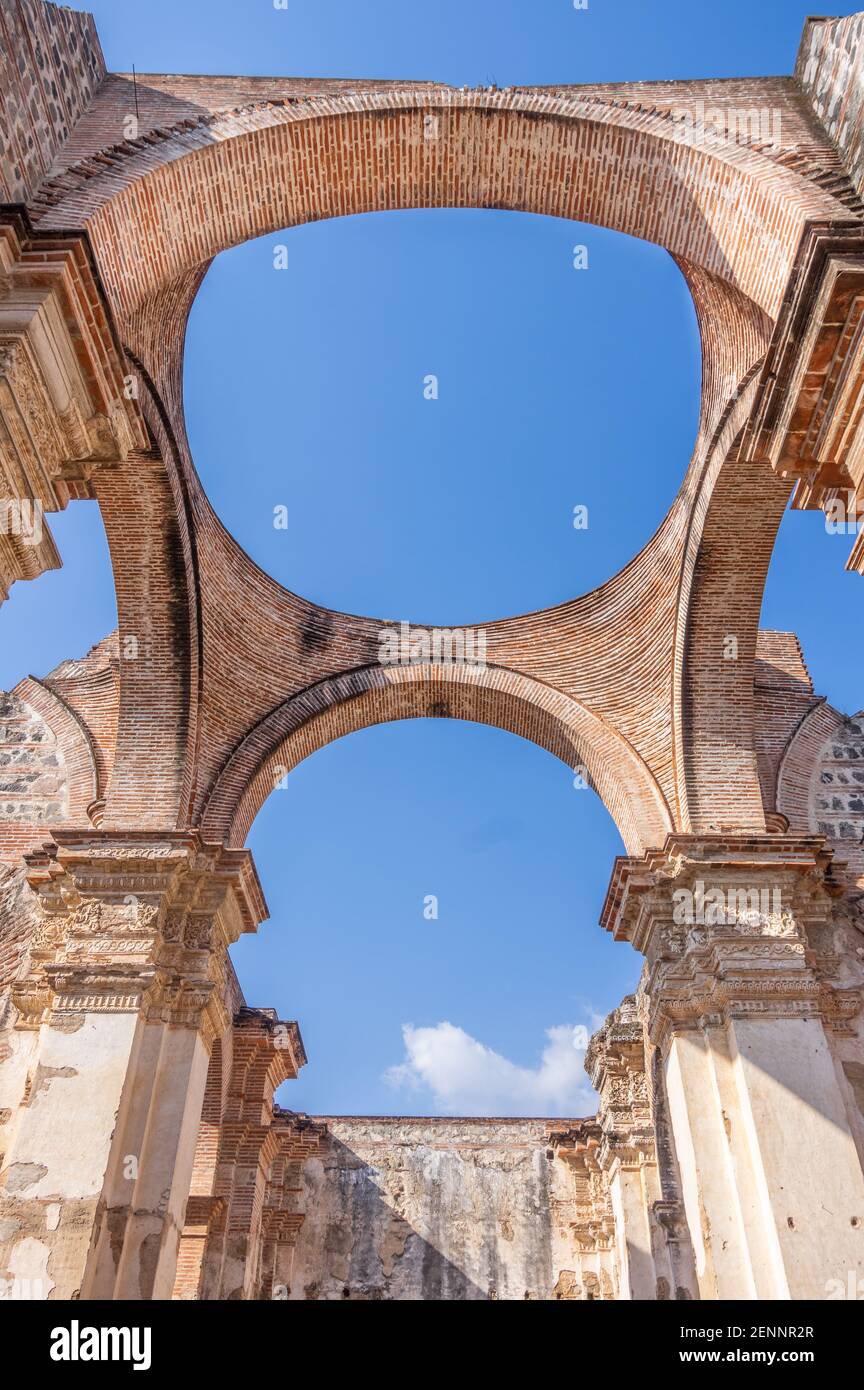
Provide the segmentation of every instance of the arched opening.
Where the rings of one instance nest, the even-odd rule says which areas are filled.
[[[225,252],[212,263],[192,307],[183,359],[186,418],[193,458],[210,501],[228,530],[257,564],[290,590],[331,609],[467,624],[548,607],[599,586],[644,547],[669,510],[691,457],[698,421],[701,353],[692,298],[680,270],[662,248],[598,227],[506,211],[438,208],[343,217],[284,230]]]
[[[860,624],[860,576],[844,568],[858,522],[816,511],[800,511],[789,507],[783,515],[770,565],[762,607],[761,626],[767,629],[795,631],[799,639],[815,688],[836,707],[853,714],[864,700],[864,654],[855,635]]]
[[[618,947],[596,925],[612,859],[624,847],[599,799],[558,760],[503,731],[455,721],[413,719],[360,731],[327,746],[296,768],[262,808],[249,835],[272,920],[231,950],[246,997],[275,1007],[280,1018],[300,1018],[309,1064],[281,1093],[283,1105],[314,1114],[580,1115],[596,1107],[582,1063],[588,1036],[615,1001],[635,987],[640,963],[635,953]]]

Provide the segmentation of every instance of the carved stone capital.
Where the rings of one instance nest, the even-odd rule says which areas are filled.
[[[651,1042],[662,1046],[670,1029],[720,1025],[733,1016],[817,1017],[842,1028],[860,1005],[855,991],[838,992],[831,984],[830,950],[817,956],[813,944],[830,939],[837,891],[831,875],[831,855],[820,836],[769,835],[732,838],[725,836],[670,836],[663,851],[651,851],[640,860],[618,860],[601,920],[617,939],[626,939],[643,952],[648,964],[639,995]]]
[[[266,910],[249,853],[205,845],[193,832],[137,833],[71,830],[63,828],[42,851],[27,856],[28,878],[41,910],[30,953],[31,973],[18,989],[15,1000],[24,1017],[34,1023],[52,1013],[89,1010],[139,1012],[145,1017],[179,1026],[206,1027],[209,1037],[223,1030],[232,1013],[227,947],[244,931],[254,930]]]

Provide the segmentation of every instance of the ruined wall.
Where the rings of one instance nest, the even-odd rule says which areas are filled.
[[[823,126],[840,151],[852,179],[859,192],[864,192],[864,14],[858,13],[844,19],[813,18],[808,21],[798,58],[796,75]]]
[[[50,165],[104,77],[106,69],[92,15],[38,0],[0,0],[0,202],[26,202]]]
[[[572,1122],[530,1119],[325,1118],[328,1134],[303,1166],[301,1204],[306,1213],[295,1253],[290,1299],[425,1300],[550,1299],[578,1296],[579,1257],[569,1225],[576,1213],[577,1191],[571,1172],[551,1148],[551,1135]]]

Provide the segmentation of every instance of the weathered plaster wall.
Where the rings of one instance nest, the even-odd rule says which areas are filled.
[[[580,1268],[569,1226],[575,1212],[576,1190],[570,1170],[553,1151],[549,1137],[572,1122],[536,1119],[325,1118],[328,1135],[303,1167],[301,1203],[306,1212],[294,1259],[290,1299],[424,1300],[551,1299],[574,1296],[572,1273]]]

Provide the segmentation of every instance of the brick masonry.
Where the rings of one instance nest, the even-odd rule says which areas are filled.
[[[776,1296],[802,1284],[788,1230],[770,1205],[790,1184],[803,1211],[813,1195],[797,1161],[774,1183],[763,1166],[786,1144],[827,1155],[820,1180],[844,1204],[860,1183],[853,1147],[863,1148],[858,899],[862,862],[864,720],[834,711],[814,693],[795,636],[757,629],[765,577],[784,505],[829,506],[843,494],[864,495],[864,224],[860,80],[864,18],[808,21],[795,74],[761,79],[467,91],[431,83],[107,74],[90,17],[36,0],[0,0],[0,478],[5,489],[58,509],[82,496],[99,500],[112,554],[120,629],[88,654],[1,697],[0,776],[0,1060],[11,1062],[0,1121],[16,1170],[43,1149],[42,1104],[78,1123],[107,1151],[143,1135],[149,1158],[129,1190],[116,1165],[72,1172],[63,1149],[70,1191],[60,1228],[47,1228],[41,1196],[0,1195],[35,1234],[14,1249],[44,1264],[64,1296],[336,1299],[677,1297]],[[411,206],[503,207],[595,222],[666,246],[692,290],[703,347],[699,435],[678,495],[653,539],[609,582],[554,609],[486,624],[487,663],[380,665],[381,620],[324,611],[259,572],[213,514],[194,467],[183,423],[182,372],[186,317],[212,257],[246,239],[323,217]],[[572,1121],[304,1118],[273,1105],[274,1090],[306,1061],[297,1025],[245,1006],[226,949],[266,911],[244,838],[276,781],[326,742],[372,723],[411,717],[459,717],[504,727],[584,769],[619,826],[629,857],[616,863],[603,921],[616,937],[645,943],[651,976],[591,1040],[591,1068],[602,1097],[597,1119]],[[741,960],[759,961],[757,1010],[772,991],[757,1071],[790,1092],[784,1040],[824,1018],[819,1105],[805,1105],[761,1156],[741,1148],[739,1117],[710,1111],[707,1085],[679,1089],[674,1115],[646,1033],[666,1047],[678,1021],[726,1008],[744,1039],[755,1000]],[[669,883],[709,869],[735,883],[784,878],[798,916],[712,942],[724,967],[712,976],[699,935],[669,931]],[[759,1226],[779,1256],[726,1284],[727,1243],[703,1227],[682,1240],[688,1192],[725,1218],[759,1188]],[[53,546],[1,535],[0,591],[58,562]],[[70,1015],[90,1019],[101,1082],[95,1087],[68,1028]],[[43,1046],[77,1064],[59,1068],[65,1088],[31,1093]],[[732,1145],[744,1197],[711,1188],[723,1143]],[[831,1249],[853,1252],[848,1220],[825,1226],[824,1207],[811,1225]],[[133,1066],[124,1050],[140,1020],[154,1041]],[[817,1141],[806,1127],[831,1104],[834,1126]],[[708,1106],[679,1141],[685,1107]],[[708,1266],[692,1259],[700,1239],[710,1245]],[[164,1046],[174,1062],[146,1072]]]
[[[104,340],[120,334],[151,448],[130,450],[88,483],[102,508],[114,563],[120,619],[117,720],[92,742],[105,826],[203,824],[208,833],[240,845],[277,775],[329,739],[376,720],[441,714],[498,723],[585,767],[634,853],[661,842],[669,830],[763,829],[769,804],[757,729],[756,645],[762,586],[790,481],[768,469],[761,454],[766,422],[783,416],[766,356],[787,339],[783,314],[809,311],[810,300],[793,294],[803,238],[862,226],[852,134],[857,115],[824,105],[848,69],[830,56],[855,44],[857,28],[808,24],[797,75],[763,79],[460,91],[431,84],[174,76],[105,74],[85,20],[47,6],[9,5],[23,80],[39,81],[22,34],[60,27],[77,39],[75,62],[52,50],[76,118],[60,140],[58,120],[33,123],[31,140],[42,166],[27,206],[37,240],[79,226],[91,244],[103,292]],[[379,668],[380,621],[328,613],[282,588],[253,567],[212,513],[194,469],[184,431],[181,384],[184,325],[193,296],[212,255],[242,239],[310,219],[377,208],[420,205],[505,206],[592,220],[661,242],[675,254],[695,296],[705,367],[699,438],[678,498],[651,543],[609,584],[550,611],[488,624],[489,669]],[[743,125],[732,141],[711,133],[718,116]],[[737,641],[737,660],[724,659],[729,636]]]

